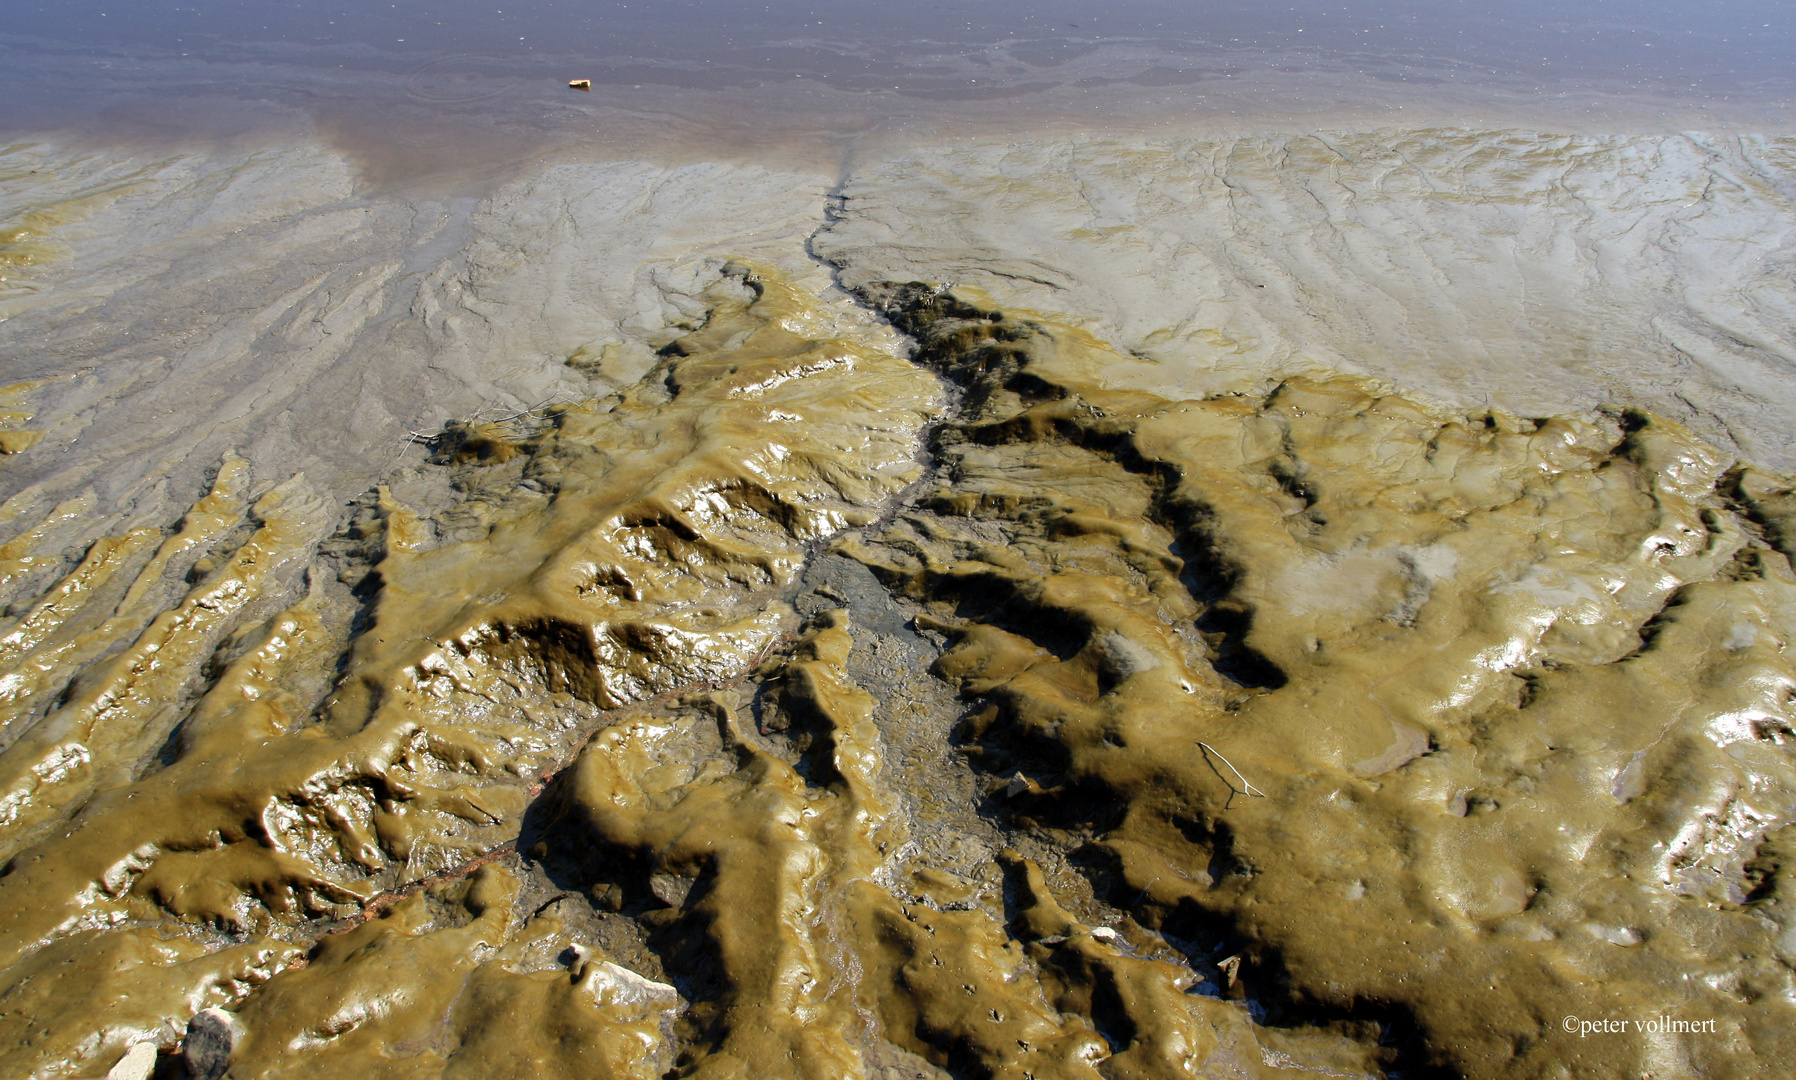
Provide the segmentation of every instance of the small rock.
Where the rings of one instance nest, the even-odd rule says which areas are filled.
[[[659,900],[668,906],[677,908],[683,906],[694,884],[693,879],[679,875],[669,874],[655,874],[650,877],[649,882],[651,893]]]
[[[629,1004],[666,1013],[676,1012],[680,1005],[679,993],[675,987],[649,979],[629,969],[608,961],[600,961],[586,966],[581,973],[581,978],[586,981],[594,994],[601,1002],[612,1004]]]
[[[1097,926],[1090,931],[1090,937],[1107,943],[1114,944],[1120,940],[1120,933],[1109,926]]]
[[[1013,798],[1029,790],[1030,785],[1028,780],[1019,772],[1002,787],[1001,792],[1005,798]]]
[[[189,1074],[196,1080],[217,1080],[227,1071],[231,1055],[242,1034],[242,1029],[234,1015],[217,1008],[208,1008],[196,1014],[189,1023],[183,1045],[182,1055]]]
[[[611,912],[616,912],[622,909],[625,898],[622,888],[614,883],[596,883],[590,888],[589,893],[595,906]]]
[[[143,1042],[132,1046],[107,1074],[106,1080],[149,1080],[153,1072],[157,1057],[157,1047],[155,1043]]]

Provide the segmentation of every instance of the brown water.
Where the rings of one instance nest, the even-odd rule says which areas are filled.
[[[419,7],[350,15],[309,4],[103,10],[24,4],[3,36],[16,137],[0,164],[0,1075],[463,1076],[818,1077],[1761,1076],[1796,1056],[1796,832],[1796,480],[1795,310],[1796,158],[1781,122],[1789,19],[1766,7],[1478,12],[1394,5],[1254,11],[1072,3],[1018,8],[906,5],[845,18],[807,8]]]

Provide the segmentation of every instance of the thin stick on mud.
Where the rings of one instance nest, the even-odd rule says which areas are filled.
[[[1230,804],[1235,794],[1243,794],[1253,797],[1265,797],[1265,793],[1254,787],[1227,758],[1207,743],[1199,741],[1198,745],[1209,755],[1219,760],[1230,769],[1242,787],[1237,788],[1232,784],[1228,784],[1228,779],[1212,764],[1212,769],[1231,789]]]

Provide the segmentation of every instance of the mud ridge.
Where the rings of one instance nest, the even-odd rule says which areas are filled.
[[[1080,331],[925,282],[864,285],[855,295],[913,342],[912,349],[748,264],[727,266],[705,294],[708,312],[623,391],[445,428],[426,461],[339,515],[296,479],[257,494],[229,464],[177,527],[88,539],[81,563],[33,563],[63,549],[76,506],[0,551],[20,577],[0,650],[19,732],[0,760],[8,872],[0,881],[0,1068],[40,1076],[96,1076],[138,1042],[175,1052],[189,1018],[209,1004],[233,1016],[230,1075],[991,1078],[1334,1075],[1625,1076],[1671,1067],[1728,1077],[1788,1055],[1790,813],[1796,583],[1777,528],[1791,487],[1649,414],[1524,418],[1440,411],[1358,378],[1289,377],[1264,393],[1175,401],[1106,384],[1119,353]],[[1728,1038],[1601,1047],[1559,1038],[1556,1020],[1631,1009],[1712,1018]]]

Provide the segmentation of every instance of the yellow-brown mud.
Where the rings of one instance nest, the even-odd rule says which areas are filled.
[[[1267,397],[1171,403],[1099,390],[1105,350],[1095,342],[910,291],[887,300],[974,397],[969,419],[937,435],[942,481],[887,533],[850,544],[895,588],[924,602],[953,642],[936,667],[974,702],[969,748],[994,770],[1028,776],[1006,809],[1071,843],[1140,920],[1178,933],[1221,922],[1242,938],[1248,987],[1332,1014],[1404,1013],[1421,1026],[1433,1057],[1467,1075],[1648,1074],[1754,1075],[1769,1061],[1789,1060],[1792,944],[1785,845],[1796,786],[1789,709],[1796,682],[1787,651],[1796,597],[1788,556],[1789,483],[1739,466],[1669,422],[1642,414],[1542,419],[1439,415],[1387,391],[1346,379],[1289,380]],[[1564,1016],[1716,1019],[1716,1036],[1577,1042],[1558,1028]],[[975,534],[972,522],[999,524],[1002,543]]]
[[[25,395],[39,384],[32,382],[24,382],[0,387],[0,454],[10,455],[24,452],[41,441],[44,434],[41,430],[24,427],[32,418],[32,413],[23,408]]]
[[[430,449],[455,498],[424,509],[383,488],[343,520],[297,476],[259,493],[232,459],[180,523],[91,538],[63,558],[92,502],[70,501],[2,546],[0,858],[0,1075],[98,1076],[140,1041],[174,1052],[194,1012],[222,1005],[241,1028],[229,1076],[994,1077],[1363,1076],[1435,1067],[1469,1077],[1754,1075],[1791,1057],[1796,884],[1789,633],[1796,624],[1796,491],[1645,413],[1543,418],[1448,414],[1366,382],[1321,374],[1257,395],[1182,402],[1102,389],[1109,349],[1079,332],[1003,314],[921,285],[869,287],[864,297],[919,343],[915,362],[834,332],[822,309],[765,272],[737,266],[714,289],[711,314],[636,385],[607,399],[446,429]],[[1563,1017],[1715,1020],[1713,1035],[1577,1038]]]

